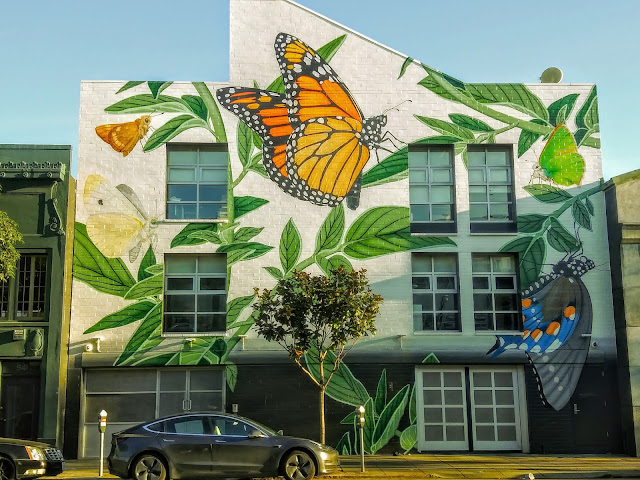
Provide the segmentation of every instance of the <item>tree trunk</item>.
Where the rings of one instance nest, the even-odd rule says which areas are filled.
[[[325,387],[323,386],[320,391],[320,418],[321,434],[321,438],[320,442],[324,444],[325,442]]]

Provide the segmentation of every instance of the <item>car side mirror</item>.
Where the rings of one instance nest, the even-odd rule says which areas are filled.
[[[267,436],[258,430],[253,430],[248,436],[249,439],[264,438]]]
[[[282,435],[280,436],[284,435],[283,430],[279,430],[276,432],[278,435]]]

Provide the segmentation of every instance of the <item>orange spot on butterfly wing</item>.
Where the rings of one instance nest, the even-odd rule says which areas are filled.
[[[536,329],[532,332],[531,337],[535,340],[533,341],[538,342],[542,336],[543,334],[542,330]]]
[[[258,112],[260,116],[264,117],[283,116],[287,116],[288,114],[287,109],[285,108],[263,108]]]
[[[300,90],[311,90],[321,92],[322,88],[318,81],[308,76],[301,76],[296,80],[296,84],[297,84]]]
[[[563,312],[565,317],[573,320],[573,319],[575,316],[576,310],[574,306],[569,306],[565,308]]]
[[[362,119],[360,114],[352,99],[343,86],[338,83],[325,80],[321,85],[323,90],[328,96],[332,103],[336,105],[342,109],[348,117],[361,121]]]
[[[282,116],[280,117],[267,117],[263,118],[263,123],[267,126],[288,125],[290,125],[288,116]]]
[[[556,322],[551,322],[547,328],[545,332],[549,335],[557,335],[558,332],[560,328],[560,323]]]
[[[292,132],[293,132],[293,127],[292,129],[291,125],[287,124],[287,125],[278,126],[270,129],[269,132],[271,136],[276,137],[289,137]]]
[[[256,99],[255,100],[255,96],[251,96],[250,98],[239,98],[235,100],[231,101],[231,104],[245,104],[254,103]]]
[[[231,94],[231,97],[239,97],[251,95],[255,95],[255,92],[253,91],[241,91],[243,92],[238,92]]]
[[[530,307],[532,303],[531,299],[525,299],[523,300],[522,301],[522,307],[526,308]]]

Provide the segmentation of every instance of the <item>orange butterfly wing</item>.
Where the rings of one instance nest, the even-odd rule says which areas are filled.
[[[119,124],[107,124],[96,127],[96,132],[101,139],[110,145],[115,151],[121,152],[124,158],[131,152],[140,139],[142,139],[147,132],[149,128],[151,117],[147,114],[133,121]]]

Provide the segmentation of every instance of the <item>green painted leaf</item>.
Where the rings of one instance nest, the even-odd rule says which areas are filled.
[[[75,231],[73,269],[73,277],[100,292],[123,297],[136,282],[124,262],[119,258],[107,258],[97,249],[88,236],[85,225],[81,223],[75,223]]]
[[[594,208],[593,204],[589,198],[585,198],[585,203],[587,208],[589,212],[593,217],[594,213]]]
[[[580,243],[573,234],[572,234],[554,217],[550,217],[550,227],[547,232],[547,240],[550,246],[559,252],[568,253],[576,251],[580,247]]]
[[[386,369],[383,369],[377,386],[375,400],[375,412],[382,412],[387,402],[387,380]]]
[[[534,184],[532,185],[528,185],[524,187],[525,190],[539,201],[545,203],[562,203],[573,197],[572,195],[565,190],[559,188],[554,186],[543,184]]]
[[[346,35],[342,35],[324,45],[315,51],[328,63],[333,57],[337,51],[342,45],[346,39]],[[269,85],[266,90],[279,93],[284,93],[284,85],[281,77],[279,77]]]
[[[525,85],[512,83],[506,84],[497,84],[475,83],[473,84],[465,84],[465,90],[475,99],[481,103],[507,106],[514,109],[531,116],[545,121],[549,121],[549,113],[540,99],[528,89]]]
[[[408,174],[408,148],[404,147],[388,156],[363,174],[362,181],[363,188],[374,186],[407,178]]]
[[[263,267],[265,270],[277,280],[281,280],[284,276],[283,272],[278,268],[277,267],[273,267],[267,266],[269,267]]]
[[[449,114],[449,118],[451,119],[453,123],[465,129],[477,132],[493,132],[494,130],[491,126],[486,123],[482,121],[463,114]]]
[[[226,381],[229,388],[234,393],[237,382],[238,376],[238,370],[237,366],[233,363],[228,360],[225,364],[225,371]]]
[[[134,87],[139,85],[143,83],[145,83],[145,81],[130,81],[126,83],[115,93],[118,94]]]
[[[590,231],[592,231],[591,219],[591,215],[589,209],[582,202],[578,200],[573,203],[572,208],[572,213],[573,217],[577,224]]]
[[[353,411],[347,415],[344,419],[340,421],[341,424],[352,425],[356,416],[356,415],[355,411]]]
[[[599,132],[599,126],[598,107],[597,98],[597,90],[594,84],[588,96],[577,113],[575,120],[576,126],[580,129],[584,128],[588,131]]]
[[[258,163],[259,164],[255,164],[250,167],[249,166],[249,170],[258,174],[265,178],[269,178],[269,176],[267,172],[265,167],[262,164]]]
[[[517,226],[518,232],[523,233],[535,233],[539,231],[548,217],[547,215],[537,214],[525,214],[523,215],[518,215],[517,220]]]
[[[241,196],[239,197],[234,197],[234,216],[236,219],[268,203],[268,200],[251,196]]]
[[[377,207],[367,210],[356,219],[347,232],[343,249],[344,253],[352,258],[358,259],[369,258],[396,252],[421,249],[437,246],[456,245],[449,237],[422,237],[412,236],[409,229],[409,209],[405,207],[395,207]]]
[[[201,97],[193,95],[183,95],[181,98],[194,114],[206,121],[207,121],[208,117],[208,109]]]
[[[191,115],[180,115],[169,120],[163,125],[155,130],[143,147],[143,151],[148,152],[153,150],[161,146],[181,133],[191,128],[207,128],[208,126],[204,120],[198,117],[194,117]]]
[[[409,401],[409,419],[411,424],[415,424],[417,417],[417,405],[416,392],[415,385],[413,385],[411,391],[411,393]]]
[[[177,353],[173,353],[169,352],[171,353],[166,353],[150,356],[134,362],[132,362],[132,365],[137,366],[165,366],[171,363]]]
[[[369,397],[368,393],[360,381],[355,378],[345,363],[340,363],[340,366],[333,376],[326,389],[326,394],[336,401],[357,407],[361,405],[365,405]],[[319,370],[319,356],[316,348],[310,348],[305,354],[305,361],[309,371],[315,379],[319,381],[320,377]],[[328,352],[324,361],[324,366],[325,372],[330,372],[333,368],[336,358],[334,352]]]
[[[236,321],[243,310],[252,304],[256,296],[254,295],[239,297],[236,298],[227,303],[227,307],[226,324],[228,329]]]
[[[405,453],[409,451],[414,448],[417,442],[417,425],[413,424],[408,427],[404,430],[402,432],[400,436],[400,443],[401,447],[405,450]]]
[[[449,136],[445,135],[438,135],[440,136],[435,136],[423,138],[412,143],[417,145],[424,144],[442,144],[444,143],[449,144],[454,143],[452,144],[458,143],[462,141],[462,139],[458,137]]]
[[[568,128],[564,125],[558,125],[551,134],[544,147],[539,159],[539,163],[545,176],[552,180],[557,184],[565,186],[579,185],[584,174],[585,168],[584,158],[578,153],[576,143]]]
[[[559,111],[557,115],[557,119],[556,120],[558,124],[562,124],[566,123],[567,114],[567,110],[568,106],[564,105]]]
[[[178,246],[189,245],[197,245],[207,242],[204,239],[191,237],[191,233],[196,232],[210,232],[215,233],[218,229],[217,224],[211,223],[191,223],[186,226],[172,239],[170,247],[174,248]]]
[[[443,98],[451,101],[458,102],[458,99],[448,91],[437,81],[436,82],[435,76],[429,75],[421,80],[418,84],[419,85],[424,87]],[[443,82],[445,80],[442,78]]]
[[[237,127],[237,144],[238,156],[243,167],[247,167],[251,162],[251,152],[253,148],[253,140],[252,131],[244,122],[240,121]]]
[[[156,274],[158,275],[153,275],[138,282],[134,285],[131,288],[124,296],[125,299],[137,299],[149,297],[153,297],[161,295],[163,291],[163,274]]]
[[[404,413],[408,400],[410,385],[405,385],[387,404],[382,412],[381,412],[373,434],[373,440],[372,451],[378,451],[390,441],[394,437]]]
[[[520,157],[543,135],[537,133],[522,129],[521,131],[518,143],[518,157]],[[540,125],[544,125],[548,124],[544,121],[539,119],[532,119],[528,121]]]
[[[576,101],[579,95],[577,94],[570,94],[557,100],[550,104],[547,108],[549,115],[549,123],[554,126],[558,125],[560,123],[564,123],[564,121],[559,121],[558,116],[563,107],[565,111],[564,118],[568,118],[570,114],[574,107]]]
[[[117,328],[132,323],[145,317],[156,304],[156,302],[147,300],[143,300],[127,306],[122,309],[108,315],[104,317],[95,324],[83,332],[85,334],[93,333],[94,332],[113,328]]]
[[[257,242],[233,242],[235,243],[222,245],[217,250],[218,253],[226,253],[230,254],[235,252],[242,253],[246,252],[246,255],[242,256],[243,260],[253,259],[261,256],[273,249],[273,247]],[[232,264],[228,255],[227,262]]]
[[[350,455],[355,454],[352,449],[351,440],[349,432],[345,432],[339,441],[335,448],[338,452],[339,455]]]
[[[222,240],[220,234],[216,232],[212,231],[204,230],[194,231],[189,234],[189,238],[204,240],[202,241],[214,244],[221,244]]]
[[[156,264],[150,266],[146,268],[146,272],[152,275],[163,273],[164,269],[163,264]]]
[[[499,252],[516,252],[519,256],[520,282],[522,290],[535,281],[540,275],[546,254],[546,245],[542,237],[535,238],[534,236],[521,236],[507,243],[500,248]]]
[[[151,266],[156,264],[156,258],[152,246],[150,245],[141,262],[139,266],[138,273],[138,281],[140,281],[153,275],[147,271],[147,268]]]
[[[265,228],[263,227],[241,227],[234,233],[234,237],[235,241],[247,241],[256,236]]]
[[[227,344],[224,339],[220,338],[217,338],[214,342],[211,348],[211,350],[217,357],[222,358],[223,356],[226,352],[227,348]]]
[[[365,420],[363,431],[364,447],[365,453],[373,454],[377,451],[373,449],[374,440],[373,442],[373,437],[376,424],[375,417],[375,411],[374,403],[372,398],[368,398],[366,403],[364,404],[365,410],[364,414]]]
[[[344,232],[345,222],[344,208],[341,203],[330,210],[328,216],[326,217],[317,234],[316,239],[315,253],[335,248],[339,244]]]
[[[263,145],[262,140],[258,134],[252,130],[252,137],[254,146],[259,150],[262,151],[262,147]]]
[[[301,239],[300,234],[292,218],[287,223],[282,233],[279,248],[279,254],[282,267],[285,274],[291,271],[295,266],[299,258],[301,251]]]
[[[472,131],[468,129],[452,123],[433,118],[414,115],[415,118],[421,122],[442,135],[455,137],[459,139],[459,141],[464,139],[469,140],[474,140],[474,135]]]
[[[317,256],[315,260],[317,264],[320,268],[325,276],[331,276],[333,270],[337,270],[340,266],[344,266],[349,272],[353,267],[347,258],[341,255],[337,254],[330,257]]]
[[[168,81],[148,81],[147,83],[150,90],[154,98],[158,98],[158,95],[169,86],[174,82]]]
[[[398,79],[400,79],[405,73],[408,67],[413,63],[414,59],[410,57],[407,57],[404,61],[401,67],[400,72],[397,78]]]
[[[162,331],[162,303],[158,303],[152,308],[133,334],[122,352],[115,363],[116,366],[125,364],[135,354],[140,355],[161,343],[163,339],[161,335]]]
[[[160,112],[167,113],[190,113],[192,112],[188,105],[180,98],[170,96],[160,95],[156,98],[152,95],[148,94],[142,94],[129,97],[105,108],[105,112],[120,113],[156,113]]]

